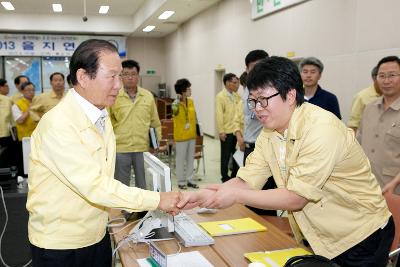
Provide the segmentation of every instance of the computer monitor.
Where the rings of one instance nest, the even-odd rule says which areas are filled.
[[[153,211],[149,211],[133,229],[130,233],[135,234],[139,242],[140,241],[153,241],[171,239],[173,238],[174,226],[173,216],[159,210],[155,210]],[[172,190],[171,179],[171,174],[169,166],[164,163],[155,156],[148,152],[144,152],[144,163],[146,180],[153,189],[153,191],[160,192],[168,192]]]

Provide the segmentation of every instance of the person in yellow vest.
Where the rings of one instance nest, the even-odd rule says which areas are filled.
[[[63,98],[65,89],[65,79],[64,74],[59,72],[55,72],[50,75],[50,81],[52,88],[50,91],[42,93],[42,94],[34,98],[31,107],[32,120],[39,121],[43,115],[59,103],[62,98]]]
[[[32,82],[27,82],[21,85],[21,93],[23,94],[23,98],[19,99],[12,107],[12,111],[14,119],[16,123],[17,132],[18,140],[21,141],[23,137],[30,137],[35,128],[36,128],[37,122],[33,120],[30,114],[30,107],[35,94],[35,88]]]
[[[222,183],[236,176],[239,167],[235,160],[232,157],[236,150],[237,139],[235,134],[236,128],[235,119],[237,112],[242,112],[242,107],[241,109],[242,102],[241,98],[237,92],[239,87],[239,78],[233,73],[224,74],[223,80],[225,87],[216,95],[216,114],[217,126],[220,140],[221,154],[221,166],[220,164],[221,177]],[[232,170],[230,176],[228,173],[229,160],[232,159]]]
[[[21,90],[21,85],[27,82],[29,82],[29,78],[27,76],[23,75],[18,75],[14,80],[15,87],[17,90],[11,97],[12,102],[14,103],[18,100],[22,98],[23,98],[23,96]]]
[[[194,155],[196,139],[196,121],[197,121],[194,103],[190,97],[191,95],[191,83],[186,78],[177,80],[175,84],[175,90],[178,98],[172,104],[174,131],[174,138],[176,146],[176,174],[178,181],[178,187],[181,189],[187,189],[187,187],[198,188],[198,185],[193,180],[193,171]]]

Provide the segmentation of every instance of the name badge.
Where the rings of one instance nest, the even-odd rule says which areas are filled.
[[[185,129],[188,130],[190,128],[190,124],[187,122],[185,125]]]

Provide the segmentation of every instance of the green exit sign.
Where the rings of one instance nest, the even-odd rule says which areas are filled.
[[[155,75],[156,74],[156,70],[151,69],[147,69],[149,70],[146,70],[146,74],[149,75]]]

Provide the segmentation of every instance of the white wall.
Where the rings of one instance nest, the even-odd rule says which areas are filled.
[[[271,55],[286,56],[287,51],[294,51],[297,57],[317,56],[326,66],[320,83],[322,87],[336,94],[339,99],[343,120],[347,121],[349,111],[353,95],[359,90],[370,85],[370,71],[381,57],[394,54],[400,55],[400,36],[398,32],[400,1],[396,0],[375,1],[371,0],[311,0],[255,21],[250,20],[251,8],[248,0],[225,0],[202,13],[183,25],[175,32],[166,37],[164,46],[151,43],[153,48],[162,50],[149,52],[146,46],[141,48],[134,42],[128,41],[128,55],[132,54],[131,47],[146,50],[147,59],[154,60],[149,54],[157,53],[160,60],[164,57],[165,62],[159,62],[161,68],[165,65],[165,80],[171,89],[178,78],[187,77],[192,83],[192,91],[198,114],[203,125],[204,132],[211,134],[215,133],[214,108],[214,70],[218,64],[222,64],[227,71],[240,75],[244,69],[244,57],[252,49],[264,49]]]
[[[165,64],[166,60],[165,58],[164,43],[164,39],[160,38],[135,38],[131,37],[127,39],[126,45],[127,51],[127,58],[132,59],[138,61],[141,69],[140,72],[141,75],[145,75],[147,70],[151,69],[156,71],[156,75],[161,76],[161,81],[165,81]]]

